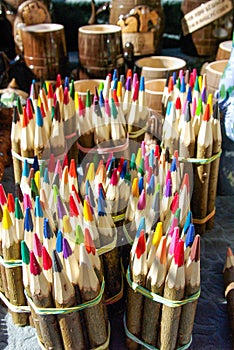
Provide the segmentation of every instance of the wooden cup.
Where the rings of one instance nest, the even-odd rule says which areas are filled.
[[[153,80],[149,80],[145,82],[145,87],[146,103],[147,107],[156,111],[161,114],[162,114],[162,99],[164,88],[166,83],[166,79],[155,79]]]
[[[210,93],[213,94],[214,98],[216,97],[216,93],[219,87],[219,85],[220,79],[226,66],[227,66],[228,60],[221,60],[217,61],[214,61],[209,63],[205,68],[207,84],[207,93],[210,94]]]
[[[145,77],[145,81],[150,80],[164,78],[166,78],[168,73],[172,73],[174,72],[179,73],[180,69],[185,69],[186,65],[186,61],[180,58],[168,56],[152,56],[148,57],[145,57],[140,59],[136,61],[136,67],[140,73],[141,70],[141,75]]]
[[[99,79],[84,79],[82,80],[78,80],[74,82],[75,90],[76,91],[78,92],[79,97],[81,97],[84,104],[85,104],[87,91],[88,89],[90,92],[92,100],[95,92],[95,88],[97,87],[98,88],[101,82],[105,83],[105,80]]]
[[[227,40],[229,41],[225,41],[219,44],[218,51],[217,50],[216,60],[222,60],[229,59],[230,57],[232,46],[232,40]]]

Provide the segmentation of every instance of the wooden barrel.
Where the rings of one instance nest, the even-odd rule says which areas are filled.
[[[57,74],[61,74],[64,78],[68,73],[68,61],[64,29],[63,25],[52,23],[44,23],[30,26],[26,26],[21,29],[23,46],[24,58],[27,65],[33,72],[38,79],[51,80],[56,80]]]
[[[123,49],[121,33],[121,28],[118,26],[107,24],[99,24],[95,25],[89,25],[80,27],[78,31],[78,45],[79,67],[79,79],[105,79],[107,75],[115,69],[117,69],[120,74],[124,73],[124,66]]]
[[[201,0],[183,0],[181,7],[182,12],[185,17],[182,20],[182,27],[184,35],[182,36],[181,45],[182,50],[190,55],[208,56],[215,59],[218,47],[221,42],[232,38],[233,23],[232,14],[232,9],[233,5],[231,0],[218,1],[214,0],[207,1]],[[189,30],[185,33],[185,28]]]

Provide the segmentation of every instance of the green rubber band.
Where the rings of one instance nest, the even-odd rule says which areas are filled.
[[[0,293],[0,298],[8,308],[10,310],[15,313],[30,313],[31,311],[30,312],[30,308],[29,306],[19,305],[15,305],[11,303],[10,302],[1,291]]]
[[[5,260],[1,257],[3,256],[0,256],[0,264],[6,268],[11,268],[18,267],[22,266],[22,260]]]
[[[91,307],[97,305],[101,301],[104,291],[105,286],[105,282],[103,278],[100,290],[98,296],[91,300],[78,305],[73,307],[63,308],[40,308],[36,307],[36,306],[32,300],[27,294],[26,289],[24,292],[29,303],[36,313],[40,315],[57,315],[68,314],[74,312],[80,311],[86,308]]]
[[[221,156],[222,152],[222,150],[220,150],[220,151],[209,158],[194,158],[178,157],[178,159],[179,161],[184,163],[188,162],[186,163],[203,164],[209,164]]]
[[[178,301],[167,299],[144,288],[131,280],[130,275],[130,270],[129,265],[126,274],[126,278],[128,283],[133,290],[139,292],[146,297],[152,300],[163,304],[170,307],[179,307],[184,305],[190,302],[194,302],[195,301],[199,298],[201,290],[199,288],[199,291],[190,296],[186,299]]]
[[[126,321],[126,314],[124,314],[123,320],[125,333],[127,337],[134,341],[135,342],[143,346],[147,349],[152,350],[161,350],[151,345],[144,342],[131,333],[127,328]],[[185,350],[189,348],[192,342],[192,335],[189,342],[181,347],[177,348],[177,350]]]

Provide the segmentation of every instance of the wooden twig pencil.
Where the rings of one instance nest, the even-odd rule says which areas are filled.
[[[163,297],[174,301],[182,299],[184,295],[185,281],[184,254],[184,241],[179,239],[176,249],[175,253],[173,258],[166,278]],[[181,307],[171,307],[163,304],[162,311],[161,325],[160,336],[160,350],[170,350],[175,349],[177,341],[177,336],[180,318],[181,311]]]
[[[210,163],[208,164],[201,164],[195,165],[194,172],[194,188],[191,202],[192,210],[195,219],[203,219],[206,217],[207,209],[208,189],[209,185],[210,167]],[[197,142],[197,155],[196,155],[198,159],[210,158],[212,155],[212,145],[213,141],[212,136],[212,132],[210,118],[210,106],[211,105],[207,104],[199,132]],[[204,233],[206,225],[207,224],[204,223],[196,225],[196,233]]]
[[[64,308],[71,307],[76,305],[76,296],[74,287],[68,278],[64,270],[61,262],[57,253],[54,249],[52,253],[53,271],[53,294],[56,307],[60,308]],[[72,312],[65,315],[57,315],[60,327],[61,333],[63,339],[64,349],[73,349],[77,348],[81,350],[86,348],[85,346],[82,328],[80,321],[79,312]]]
[[[87,330],[91,348],[100,346],[106,342],[108,333],[107,329],[107,325],[105,320],[105,316],[106,312],[104,310],[105,306],[101,300],[99,303],[91,307],[84,308],[84,313],[86,324],[86,330]],[[82,243],[80,246],[80,264],[79,285],[81,296],[82,302],[90,301],[99,295],[100,291],[100,286],[99,281],[92,266],[85,246]],[[107,346],[103,349],[108,349],[108,344]]]
[[[164,284],[167,270],[166,254],[166,236],[163,236],[160,241],[155,257],[147,275],[146,284],[146,288],[155,294],[162,295],[163,293]],[[141,337],[144,342],[155,347],[157,346],[158,337],[160,321],[160,312],[162,304],[158,302],[145,298],[144,306],[144,310],[142,324],[142,332]]]
[[[7,206],[6,205],[3,207],[2,230],[2,251],[4,260],[10,261],[11,260],[17,260],[21,259],[20,248],[20,244],[16,236],[14,228]],[[26,305],[26,301],[23,290],[22,275],[22,270],[20,266],[10,268],[6,268],[6,276],[10,302],[14,305],[19,305],[23,306]],[[25,313],[20,313],[12,312],[12,318],[15,325],[24,326],[28,324],[28,315]]]
[[[198,292],[200,287],[200,236],[196,235],[193,243],[191,249],[189,257],[185,267],[185,299],[192,295]],[[194,302],[190,302],[182,306],[179,329],[178,334],[178,345],[181,346],[188,344],[191,339],[192,332],[195,318],[198,299],[197,298]]]
[[[49,308],[54,307],[51,290],[51,286],[45,277],[39,264],[33,252],[30,252],[30,287],[31,297],[36,307],[41,308]],[[63,350],[61,335],[56,315],[42,315],[38,314],[38,319],[40,324],[40,328],[43,340],[43,344],[46,349]]]
[[[208,196],[207,211],[207,215],[208,215],[214,210],[216,197],[218,178],[219,167],[220,161],[220,156],[211,163],[211,165],[209,183]],[[217,101],[213,109],[213,117],[211,121],[212,127],[213,142],[212,155],[214,155],[220,152],[222,143],[222,138],[220,122],[218,102]],[[208,222],[207,221],[206,228],[208,229],[212,229],[214,225],[214,214]]]
[[[128,290],[127,299],[127,330],[139,339],[141,335],[142,321],[143,308],[144,302],[144,298],[142,294],[136,292],[129,286]],[[135,252],[133,252],[132,264],[131,271],[131,275],[132,281],[136,283],[141,286],[145,287],[146,277],[147,272],[146,251],[146,244],[144,230],[141,230],[136,247]],[[127,336],[126,342],[127,348],[133,350],[138,348],[138,344]]]

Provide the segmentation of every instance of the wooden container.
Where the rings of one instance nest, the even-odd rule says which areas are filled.
[[[166,78],[168,73],[172,73],[174,72],[179,73],[180,69],[185,69],[186,65],[186,61],[180,58],[168,56],[152,56],[148,57],[145,57],[140,59],[135,62],[137,69],[140,73],[141,70],[141,75],[145,77],[145,81],[150,80],[164,78]]]
[[[89,25],[80,27],[78,31],[78,44],[79,66],[79,79],[105,79],[108,73],[111,73],[115,68],[122,74],[124,71],[124,66],[123,49],[121,33],[121,29],[119,26],[107,24],[99,24],[95,25]]]
[[[76,91],[78,92],[78,96],[82,98],[82,100],[84,103],[85,105],[87,90],[89,90],[91,95],[92,100],[95,93],[95,89],[96,87],[98,88],[101,82],[104,83],[105,81],[106,80],[98,79],[90,79],[88,80],[84,79],[82,80],[78,80],[74,82],[75,90]]]
[[[205,70],[206,74],[207,86],[207,90],[208,94],[211,93],[212,93],[215,98],[216,94],[216,93],[219,87],[219,84],[221,76],[222,75],[225,68],[227,66],[228,60],[218,60],[220,61],[215,61],[211,62],[206,66]]]
[[[213,0],[208,1],[200,0],[183,0],[181,7],[182,13],[188,17],[182,18],[182,29],[184,34],[182,37],[182,43],[181,47],[184,52],[190,55],[194,55],[215,57],[220,42],[231,39],[233,27],[232,12],[233,5],[231,0],[225,0],[221,1]]]
[[[25,62],[29,68],[31,68],[37,78],[47,80],[56,80],[57,74],[60,73],[63,77],[68,74],[68,59],[63,25],[52,23],[44,23],[42,24],[34,25],[22,27],[21,32],[22,33],[23,49]]]
[[[159,113],[162,114],[162,100],[164,89],[166,83],[166,79],[155,79],[153,80],[149,80],[145,82],[145,87],[146,105],[147,107],[154,110]]]
[[[216,57],[216,60],[222,60],[229,59],[230,57],[231,52],[232,48],[232,40],[227,40],[229,41],[225,41],[219,44],[219,46]]]

